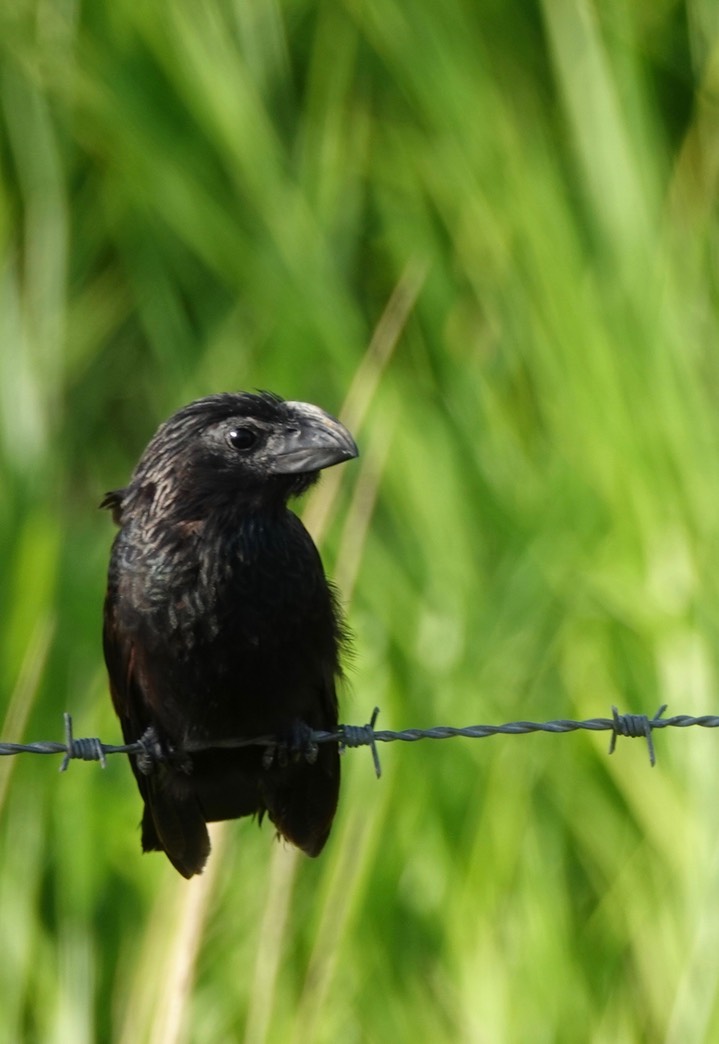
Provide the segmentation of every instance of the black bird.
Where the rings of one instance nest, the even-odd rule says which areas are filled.
[[[104,614],[104,650],[113,702],[127,743],[144,738],[156,755],[129,758],[145,804],[142,825],[142,850],[162,850],[185,878],[202,871],[210,850],[206,822],[266,813],[281,835],[311,856],[319,855],[328,837],[337,804],[340,774],[337,744],[309,744],[309,729],[334,730],[339,719],[335,683],[340,674],[339,653],[344,634],[341,616],[314,543],[296,515],[287,509],[287,499],[308,489],[323,468],[357,456],[357,446],[345,426],[314,405],[283,400],[272,394],[220,393],[192,402],[169,418],[150,441],[126,488],[108,493],[101,506],[110,508],[120,530],[113,544]],[[273,758],[264,747],[222,747],[223,741],[267,735],[277,740]]]

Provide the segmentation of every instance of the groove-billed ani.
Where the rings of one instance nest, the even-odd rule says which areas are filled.
[[[127,487],[108,494],[103,502],[120,526],[111,554],[104,620],[104,648],[113,702],[127,743],[146,736],[161,753],[153,759],[130,757],[143,800],[142,849],[164,851],[180,873],[187,878],[203,870],[210,848],[206,822],[267,813],[279,833],[312,856],[318,855],[328,837],[337,802],[340,772],[337,744],[324,744],[313,750],[306,738],[308,728],[333,731],[337,724],[336,682],[343,631],[340,615],[316,548],[297,516],[287,509],[287,499],[309,488],[321,469],[358,455],[350,432],[320,408],[267,394],[227,393],[202,398],[181,409],[159,428],[140,460]],[[213,741],[273,735],[279,743],[272,758],[264,747],[212,748]]]

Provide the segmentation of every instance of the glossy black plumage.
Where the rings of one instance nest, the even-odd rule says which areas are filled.
[[[145,806],[142,824],[142,850],[162,850],[186,878],[202,870],[210,850],[206,822],[266,813],[281,834],[310,855],[318,855],[327,839],[337,803],[340,773],[337,745],[320,744],[315,762],[294,751],[303,726],[331,730],[337,725],[336,683],[343,632],[340,615],[314,544],[298,518],[286,508],[288,498],[309,488],[322,468],[358,455],[347,429],[314,405],[286,402],[270,394],[225,393],[198,400],[180,410],[157,430],[125,488],[108,494],[104,502],[121,528],[112,548],[104,620],[104,648],[113,702],[127,743],[151,734],[168,756],[146,764],[130,759]],[[266,748],[212,749],[212,741],[272,734],[289,750],[266,767]],[[211,746],[209,750],[180,754],[192,744]]]

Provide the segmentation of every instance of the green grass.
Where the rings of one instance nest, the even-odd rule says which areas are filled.
[[[359,724],[379,705],[384,728],[608,715],[611,705],[637,713],[716,713],[719,634],[719,307],[715,161],[718,28],[711,4],[444,3],[183,0],[81,5],[19,0],[0,16],[0,739],[60,739],[63,710],[73,713],[77,734],[120,737],[107,693],[98,635],[111,520],[95,509],[105,490],[122,484],[156,425],[181,403],[213,390],[262,387],[341,410],[361,443],[361,460],[329,474],[303,509],[345,596],[356,641],[341,716]],[[248,821],[220,828],[207,875],[188,885],[160,858],[139,855],[139,797],[123,758],[100,768],[25,756],[0,763],[1,1041],[313,1041],[702,1042],[719,1035],[717,916],[717,736],[697,729],[657,734],[658,767],[650,770],[643,744],[623,741],[608,759],[606,733],[383,746],[383,778],[376,782],[367,750],[346,754],[341,808],[331,842],[318,862],[298,858]]]

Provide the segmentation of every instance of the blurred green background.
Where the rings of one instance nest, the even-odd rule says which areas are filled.
[[[121,485],[157,424],[182,403],[215,390],[262,387],[342,413],[362,446],[360,461],[329,473],[302,509],[343,592],[356,641],[341,718],[361,724],[379,704],[384,728],[608,715],[612,704],[636,713],[716,713],[719,636],[719,221],[719,18],[714,0],[479,2],[468,0],[112,0],[5,0],[0,15],[0,738],[61,739],[63,710],[73,713],[76,733],[119,741],[100,654],[100,617],[112,521],[96,508],[105,490]],[[650,770],[644,745],[623,740],[609,759],[606,733],[383,746],[380,783],[365,750],[346,754],[341,808],[329,846],[317,862],[297,857],[247,820],[218,829],[207,875],[188,886],[161,857],[139,855],[139,799],[125,758],[57,773],[59,761],[25,755],[0,762],[0,1040],[11,1041],[227,1042],[244,1041],[698,1042],[719,1040],[719,760],[716,734],[696,729],[657,734],[658,766]]]

